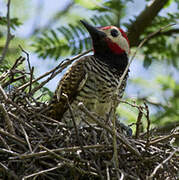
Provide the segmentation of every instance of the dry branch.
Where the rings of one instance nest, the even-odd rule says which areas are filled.
[[[146,7],[136,18],[132,23],[128,29],[128,37],[130,41],[130,45],[133,46],[138,46],[140,40],[140,36],[150,25],[153,20],[161,10],[168,2],[170,0],[155,0],[150,4],[152,5],[146,6]]]
[[[118,128],[117,124],[110,128],[112,124],[105,124],[103,120],[87,110],[81,103],[80,108],[85,115],[91,117],[96,124],[93,125],[86,123],[86,126],[80,128],[76,125],[70,127],[66,124],[55,120],[43,114],[48,108],[46,103],[39,100],[33,93],[34,88],[41,87],[41,84],[35,84],[29,82],[30,77],[32,77],[31,73],[23,72],[26,82],[19,80],[18,85],[8,94],[1,85],[0,87],[1,101],[13,125],[15,134],[6,131],[2,118],[4,118],[3,113],[0,113],[0,160],[1,164],[0,171],[0,178],[4,179],[10,176],[15,178],[26,179],[36,178],[43,179],[50,179],[49,177],[54,179],[61,178],[69,178],[96,179],[111,179],[116,177],[130,179],[147,179],[146,174],[151,175],[154,170],[158,173],[153,173],[155,178],[164,179],[168,176],[171,177],[176,177],[179,165],[177,159],[178,159],[177,152],[173,154],[171,158],[164,164],[171,171],[166,173],[165,168],[158,170],[154,169],[169,156],[171,151],[172,153],[174,148],[170,143],[171,139],[178,136],[177,130],[170,134],[161,137],[153,136],[151,130],[148,133],[147,138],[139,131],[135,139],[124,135]],[[20,62],[24,58],[19,58],[13,66],[7,73],[0,77],[1,81],[8,79],[11,75],[15,77],[17,73],[23,73],[17,70]],[[145,105],[132,104],[118,99],[118,101],[125,103],[134,108],[140,109],[144,116],[148,116]],[[67,64],[63,63],[48,74],[60,71],[72,61],[70,60]],[[73,113],[73,109],[71,109],[71,114],[75,121]],[[29,87],[33,84],[30,94]],[[28,91],[22,91],[25,87]],[[114,144],[114,133],[116,133]],[[46,74],[40,77],[47,77]],[[168,142],[168,146],[164,145]],[[114,150],[116,155],[114,158]],[[148,145],[146,149],[146,144]]]
[[[138,109],[146,117],[148,124],[146,139],[141,139],[141,132],[138,130],[135,141],[132,137],[127,137],[116,127],[115,116],[113,116],[112,130],[110,127],[111,124],[105,124],[103,120],[99,117],[94,116],[94,114],[86,109],[82,103],[78,105],[85,115],[90,117],[97,124],[93,125],[86,123],[88,125],[79,129],[75,123],[75,118],[73,114],[73,109],[71,109],[71,113],[74,123],[74,127],[68,127],[68,125],[45,116],[43,113],[49,109],[45,102],[40,102],[39,98],[35,98],[35,94],[40,91],[47,82],[53,78],[76,59],[91,51],[90,50],[75,57],[69,60],[61,62],[57,67],[37,78],[33,80],[33,69],[30,65],[30,61],[28,58],[30,73],[17,70],[23,59],[22,57],[17,60],[11,69],[1,76],[0,80],[7,84],[14,81],[5,80],[10,77],[14,77],[18,74],[24,75],[24,80],[15,87],[10,94],[6,93],[2,86],[0,86],[1,99],[8,116],[13,124],[15,135],[11,130],[8,132],[4,130],[4,124],[0,120],[0,133],[3,139],[0,151],[3,155],[0,154],[0,161],[17,174],[25,179],[31,178],[35,176],[41,178],[47,177],[53,174],[53,178],[57,178],[61,173],[64,179],[67,175],[72,174],[71,178],[82,177],[87,178],[90,176],[94,178],[99,177],[102,179],[108,176],[108,179],[113,177],[134,179],[138,177],[142,179],[146,179],[146,172],[151,173],[157,165],[165,159],[166,155],[173,147],[167,147],[162,144],[163,140],[168,141],[177,135],[176,132],[171,136],[156,139],[151,137],[149,113],[147,105],[141,106],[127,102],[131,106]],[[120,88],[121,83],[127,72],[130,64],[134,58],[138,50],[149,38],[171,25],[169,25],[151,34],[143,40],[132,57],[119,83],[118,88]],[[168,166],[172,171],[172,175],[169,172],[161,173],[165,175],[158,174],[164,179],[164,175],[175,176],[178,165],[171,163],[178,158],[176,153],[168,161],[172,160]],[[42,83],[36,84],[34,83],[45,77],[48,77]],[[19,168],[19,162],[26,165]],[[115,104],[122,100],[116,98]],[[149,165],[144,164],[150,160]],[[146,170],[140,170],[145,166]],[[30,158],[31,164],[27,163]],[[4,158],[4,154],[9,157]],[[159,154],[154,157],[153,159],[154,154]],[[7,117],[5,122],[8,122]],[[66,168],[65,172],[62,170]],[[114,107],[112,111],[114,113]],[[28,91],[25,90],[27,87]],[[2,119],[1,114],[0,119]]]
[[[7,7],[7,13],[6,17],[7,21],[7,36],[5,45],[3,49],[1,58],[0,59],[0,65],[2,63],[7,53],[10,41],[12,40],[14,36],[12,34],[11,36],[10,27],[10,6],[11,0],[8,0]]]

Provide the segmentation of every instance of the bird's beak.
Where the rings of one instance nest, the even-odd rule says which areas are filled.
[[[90,34],[93,40],[96,39],[102,39],[106,37],[106,34],[95,27],[82,20],[79,21],[83,24]]]

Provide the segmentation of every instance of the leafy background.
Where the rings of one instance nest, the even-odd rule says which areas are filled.
[[[96,26],[105,26],[111,24],[122,27],[128,34],[131,41],[131,52],[133,53],[140,41],[149,34],[168,24],[176,23],[176,25],[157,35],[151,39],[141,48],[131,66],[130,77],[124,99],[130,102],[135,101],[142,104],[144,100],[148,103],[150,110],[150,117],[154,126],[161,126],[165,131],[169,127],[174,125],[179,122],[179,86],[178,82],[179,54],[179,27],[177,19],[179,19],[179,15],[178,11],[179,5],[179,0],[164,0],[164,4],[151,21],[139,21],[139,25],[143,31],[136,32],[133,26],[146,10],[146,6],[152,2],[148,0],[136,1],[138,0],[67,0],[63,1],[34,0],[30,1],[26,0],[17,0],[11,2],[10,16],[11,18],[11,33],[15,36],[11,42],[5,58],[1,64],[1,73],[11,66],[15,59],[23,53],[18,45],[21,45],[30,55],[30,60],[35,69],[36,76],[38,76],[56,65],[62,60],[73,56],[91,48],[91,43],[88,34],[84,28],[79,22],[80,19],[84,19]],[[2,52],[6,39],[7,28],[6,11],[6,0],[0,2],[0,51]],[[122,104],[116,109],[122,120],[129,123],[136,122],[138,111],[128,105]],[[47,85],[49,93],[53,92],[61,76],[61,74]],[[137,38],[138,32],[140,36]],[[144,117],[143,122],[146,122]]]

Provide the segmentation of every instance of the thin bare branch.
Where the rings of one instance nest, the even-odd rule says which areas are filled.
[[[32,80],[32,83],[39,81],[39,80],[44,78],[45,77],[46,77],[51,74],[51,77],[49,78],[38,86],[40,87],[36,88],[37,90],[39,89],[45,84],[53,78],[69,65],[74,61],[79,58],[87,54],[93,50],[89,50],[87,51],[82,53],[78,55],[71,59],[68,59],[63,61],[57,66],[53,69],[49,71],[35,79]],[[19,91],[23,89],[24,89],[30,85],[30,82],[27,83],[23,85],[16,89]],[[34,90],[32,91],[37,91],[35,90]]]
[[[17,157],[17,159],[26,159],[35,157],[39,157],[47,155],[49,153],[46,151],[40,151],[40,152],[28,154],[23,154]],[[51,151],[56,153],[71,152],[75,152],[82,149],[81,148],[80,146],[75,146],[75,147],[59,148],[51,150]],[[83,146],[84,149],[101,149],[105,148],[105,145],[101,145],[100,144],[96,145],[91,145]]]
[[[23,177],[22,180],[25,180],[31,178],[35,176],[37,176],[41,174],[45,174],[46,173],[57,169],[61,167],[61,166],[58,165],[52,168],[40,171],[37,172]],[[62,163],[62,165],[63,165],[63,164]]]
[[[97,124],[103,128],[107,131],[113,136],[114,134],[113,135],[113,130],[112,130],[107,126],[103,123],[104,121],[105,120],[101,121],[96,118],[95,117],[92,113],[91,115],[91,111],[90,113],[87,108],[82,104],[84,103],[79,103],[79,105],[78,105],[81,110],[88,116]],[[128,139],[123,136],[119,134],[116,134],[116,138],[120,140],[122,143],[126,145],[129,150],[129,151],[133,153],[139,157],[140,157],[140,154],[138,150],[133,147],[132,146],[130,142],[129,143]]]
[[[129,37],[131,47],[134,46],[138,46],[140,39],[141,34],[143,33],[148,26],[150,26],[150,25],[153,20],[158,14],[161,10],[168,2],[170,0],[154,0],[150,5],[146,6],[144,10],[140,13],[132,23],[128,29],[128,39]]]
[[[30,152],[32,152],[32,148],[30,143],[29,138],[23,126],[21,125],[23,124],[20,125],[22,129],[27,143],[29,148]]]
[[[8,179],[20,180],[19,179],[17,175],[16,175],[14,171],[11,170],[7,167],[1,162],[0,161],[0,166],[1,168],[0,169],[2,169],[7,172],[9,178]]]
[[[117,89],[116,94],[120,88],[122,84],[123,80],[125,77],[128,71],[130,66],[136,55],[139,49],[143,46],[146,41],[152,37],[160,32],[163,32],[161,31],[165,30],[170,27],[176,25],[174,24],[171,24],[167,25],[163,27],[162,27],[156,31],[150,34],[145,38],[143,40],[139,45],[134,53],[130,59],[128,64],[123,74],[120,79]]]
[[[5,122],[5,126],[7,126],[7,131],[14,135],[15,135],[15,131],[13,125],[13,123],[10,118],[7,111],[6,110],[4,104],[0,104],[0,113],[1,111],[4,117]]]
[[[26,145],[26,142],[20,138],[3,130],[4,129],[0,128],[0,134],[1,134],[10,138],[17,142],[22,143],[20,144]]]
[[[7,13],[6,17],[7,21],[7,33],[6,42],[2,52],[2,55],[0,59],[0,65],[2,63],[7,53],[10,42],[13,38],[15,36],[11,35],[10,28],[11,28],[10,25],[10,6],[11,0],[8,0],[7,7]]]
[[[163,162],[159,164],[154,170],[151,174],[149,178],[148,179],[148,180],[152,180],[155,176],[158,170],[163,167],[163,165],[167,163],[169,160],[170,162],[170,159],[174,156],[176,152],[179,152],[179,149],[175,149],[164,161],[161,161]]]
[[[136,129],[135,138],[138,139],[140,133],[141,121],[141,120],[143,116],[143,113],[140,109],[139,111],[136,124]]]

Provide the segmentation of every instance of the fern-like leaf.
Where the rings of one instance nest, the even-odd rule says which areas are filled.
[[[89,36],[89,35],[84,27],[80,24],[76,25],[70,24],[67,26],[62,26],[56,29],[57,30],[52,30],[48,32],[44,33],[39,37],[37,38],[36,43],[32,44],[35,49],[35,51],[38,55],[38,56],[43,58],[44,59],[48,57],[57,59],[61,56],[65,56],[74,55],[80,53],[85,50],[87,50],[91,48],[91,42]],[[115,24],[114,19],[113,17],[112,19],[112,14],[102,14],[104,15],[96,16],[96,15],[91,18],[90,19],[90,23],[94,25],[99,27],[101,26],[105,26],[111,24]]]

